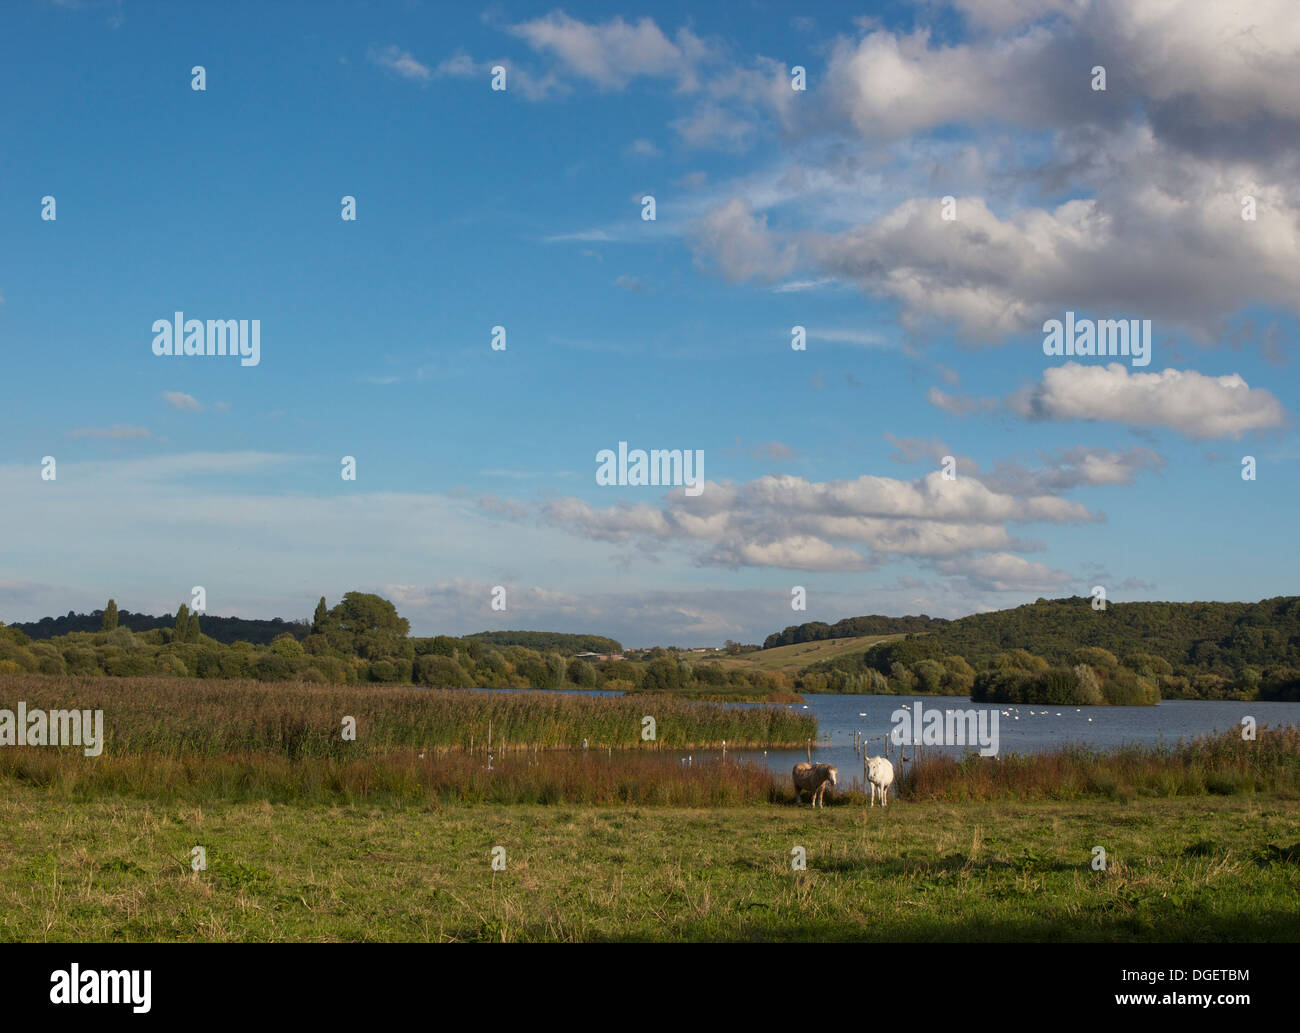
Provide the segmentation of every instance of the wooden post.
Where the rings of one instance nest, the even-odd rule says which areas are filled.
[[[488,724],[487,745],[487,749],[491,751],[492,727],[491,721],[489,721]]]

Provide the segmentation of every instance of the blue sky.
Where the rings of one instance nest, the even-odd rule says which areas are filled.
[[[211,613],[296,617],[352,588],[385,593],[421,634],[515,627],[608,633],[630,645],[754,641],[791,623],[869,613],[955,615],[1105,587],[1110,599],[1253,599],[1296,592],[1296,302],[1300,280],[1295,24],[1284,3],[1261,0],[1248,16],[1189,3],[1046,0],[824,5],[802,15],[786,5],[316,5],[13,4],[0,13],[0,329],[0,621],[118,604],[131,610],[170,611],[203,584]],[[1152,362],[1044,356],[1042,324],[1071,310],[1082,317],[1151,319]],[[180,310],[189,318],[261,320],[261,362],[153,355],[151,324]],[[618,446],[702,450],[707,490],[596,486],[595,454]],[[507,588],[506,613],[488,607],[494,585]],[[357,480],[339,478],[341,456],[357,458]],[[790,349],[793,325],[807,327],[807,350]],[[356,197],[357,220],[340,219],[342,196]],[[806,612],[789,607],[794,585],[808,591]],[[506,350],[490,349],[492,326],[507,328]],[[793,65],[806,68],[807,90],[790,89]],[[656,197],[656,221],[640,218],[645,194]],[[943,455],[957,459],[955,481],[938,473]],[[1096,64],[1107,66],[1107,90],[1091,88]],[[191,89],[192,66],[205,67],[206,91]],[[490,89],[495,65],[506,67],[506,90]]]

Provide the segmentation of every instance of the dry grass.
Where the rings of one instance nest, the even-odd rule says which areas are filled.
[[[908,767],[899,780],[899,791],[911,799],[957,802],[1003,799],[1030,800],[1062,800],[1094,796],[1125,799],[1135,796],[1190,796],[1274,792],[1292,797],[1300,796],[1300,726],[1284,726],[1274,729],[1262,726],[1255,741],[1244,741],[1238,732],[1200,738],[1171,745],[1132,747],[1106,752],[1070,746],[1049,752],[991,758],[972,755],[961,762],[940,756]]]

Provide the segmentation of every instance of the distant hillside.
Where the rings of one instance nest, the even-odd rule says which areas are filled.
[[[534,631],[486,631],[463,637],[468,641],[475,640],[499,646],[517,645],[540,651],[558,651],[567,655],[584,652],[607,653],[619,654],[624,650],[618,640],[596,635],[574,634]]]
[[[1300,699],[1300,597],[1280,597],[1253,603],[1197,602],[1108,603],[1104,610],[1093,610],[1090,597],[1069,597],[960,618],[925,633],[814,663],[803,670],[795,685],[805,691],[970,692],[975,699],[1074,702],[1078,694],[1094,695],[1089,684],[1095,674],[1106,701],[1164,698]]]
[[[832,625],[817,621],[787,627],[781,632],[770,635],[764,640],[763,649],[769,649],[796,644],[830,639],[903,634],[930,631],[950,625],[950,621],[925,615],[898,617],[873,615],[841,619]]]
[[[221,617],[200,613],[199,618],[203,634],[227,645],[241,640],[257,645],[268,645],[277,635],[288,633],[301,641],[311,630],[307,623],[287,622],[279,617],[267,620]],[[66,616],[56,618],[46,617],[36,622],[9,624],[34,640],[42,640],[75,632],[100,632],[103,610],[95,610],[88,614],[77,614],[70,611]],[[162,628],[173,628],[176,620],[175,614],[155,616],[119,610],[119,626],[135,631],[147,631]]]
[[[1076,597],[1050,600],[1042,599],[1021,607],[964,617],[931,634],[944,653],[961,655],[977,667],[1004,650],[1023,649],[1054,664],[1065,663],[1079,647],[1100,647],[1121,658],[1137,652],[1163,657],[1179,674],[1210,673],[1229,676],[1247,667],[1300,666],[1300,597],[1279,597],[1252,603],[1204,602],[1181,603],[1163,602],[1107,603],[1105,610],[1093,610],[1089,597]]]

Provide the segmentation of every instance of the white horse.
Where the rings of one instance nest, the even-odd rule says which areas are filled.
[[[817,806],[825,791],[826,785],[837,786],[837,768],[827,764],[811,764],[807,762],[799,762],[792,771],[796,795],[796,805],[800,804],[802,791],[811,790],[813,808]]]
[[[874,806],[876,791],[880,788],[882,800],[882,806],[887,806],[887,793],[894,779],[894,768],[890,761],[883,757],[873,757],[867,759],[867,772],[872,794],[870,806]]]

